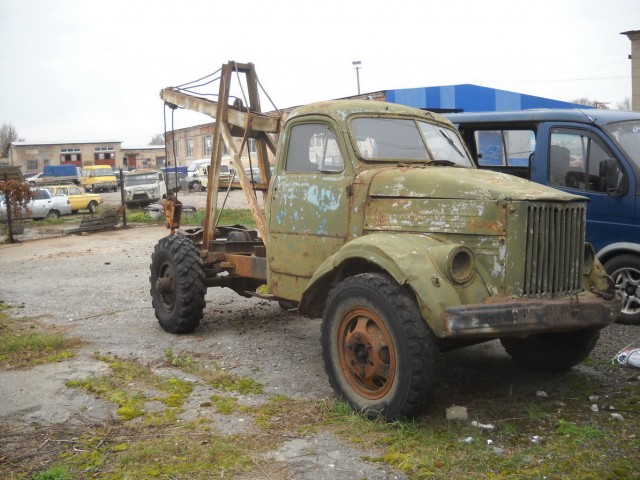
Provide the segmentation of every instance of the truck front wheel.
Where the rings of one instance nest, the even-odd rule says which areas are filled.
[[[425,401],[435,383],[436,369],[439,352],[433,335],[424,322],[415,299],[412,294],[387,275],[367,273],[345,279],[331,291],[324,310],[321,331],[321,341],[324,364],[331,385],[339,397],[344,400],[355,410],[374,416],[382,416],[388,419],[415,415],[425,407]]]
[[[191,333],[199,324],[202,317],[205,304],[206,287],[204,269],[198,250],[192,241],[184,237],[173,235],[159,239],[152,255],[150,281],[151,286],[150,291],[155,314],[162,328],[167,332],[177,334]]]
[[[548,371],[559,371],[569,369],[584,360],[594,348],[600,335],[600,330],[586,329],[577,331],[567,332],[536,334],[526,338],[506,337],[500,339],[502,345],[506,351],[515,361],[535,370]]]

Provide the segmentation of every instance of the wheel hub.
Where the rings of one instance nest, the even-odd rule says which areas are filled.
[[[622,309],[622,313],[627,314],[634,314],[640,311],[640,299],[638,296],[638,291],[640,287],[640,271],[631,268],[627,268],[614,272],[613,276],[616,288],[622,294],[624,299]]]
[[[339,356],[343,372],[351,387],[364,397],[373,400],[383,397],[392,386],[395,375],[395,356],[392,339],[382,319],[372,311],[364,308],[359,308],[349,312],[341,320],[339,334],[341,339]]]
[[[165,262],[160,268],[158,277],[155,283],[155,288],[162,298],[162,302],[168,310],[172,310],[176,299],[176,290],[173,267],[170,262]]]

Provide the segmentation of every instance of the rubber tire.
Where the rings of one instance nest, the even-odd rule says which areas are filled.
[[[526,338],[510,337],[502,337],[500,341],[506,352],[517,362],[535,370],[552,372],[566,370],[578,364],[586,359],[595,346],[600,336],[600,330],[594,329],[585,329],[577,331],[537,334]]]
[[[200,323],[205,305],[206,284],[205,280],[204,267],[197,248],[191,240],[177,235],[161,238],[156,245],[151,258],[150,290],[153,308],[160,325],[165,331],[175,334],[184,334],[193,332]],[[172,281],[172,291],[164,294],[156,289],[156,281],[161,277],[169,277]]]
[[[321,328],[321,345],[325,369],[332,387],[340,399],[344,400],[355,410],[372,417],[382,417],[388,420],[413,416],[421,412],[426,406],[426,399],[434,387],[439,353],[434,337],[422,317],[414,296],[408,289],[402,287],[386,274],[366,273],[347,278],[339,283],[330,293],[326,303]],[[366,309],[378,316],[390,339],[389,358],[395,357],[395,370],[389,360],[390,373],[379,392],[368,390],[373,393],[367,397],[358,392],[350,382],[355,385],[362,384],[354,373],[348,371],[348,347],[340,348],[340,325],[354,309]],[[341,350],[345,351],[343,357],[344,370],[341,364]],[[344,335],[344,345],[348,344]]]
[[[621,313],[616,320],[618,323],[640,325],[640,256],[631,254],[622,254],[614,257],[605,262],[603,266],[608,274],[612,277],[618,291],[623,297],[624,301]],[[624,286],[636,286],[636,294],[631,296],[625,292]],[[625,309],[629,310],[633,308],[637,311],[625,312]]]
[[[59,211],[53,209],[49,211],[46,218],[49,219],[57,219],[61,217],[61,215]]]
[[[96,212],[97,208],[97,203],[94,201],[90,201],[90,202],[88,205],[88,211],[92,214],[94,214]]]

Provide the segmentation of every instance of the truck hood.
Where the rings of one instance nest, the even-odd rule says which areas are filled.
[[[369,195],[373,197],[462,199],[471,200],[500,200],[559,201],[568,202],[587,199],[510,175],[478,169],[432,166],[434,167],[401,167],[367,170],[361,173],[362,177],[370,177]]]

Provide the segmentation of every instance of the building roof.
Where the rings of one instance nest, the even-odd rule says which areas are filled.
[[[388,90],[386,91],[386,102],[398,103],[428,110],[451,112],[496,111],[521,110],[539,108],[593,108],[588,106],[514,92],[468,84]]]
[[[81,142],[77,141],[70,141],[66,142],[62,141],[50,142],[32,142],[20,141],[12,142],[11,145],[16,146],[26,146],[49,145],[94,145],[111,144],[115,143],[120,144],[123,142],[120,140],[102,140],[100,141],[85,141]]]

